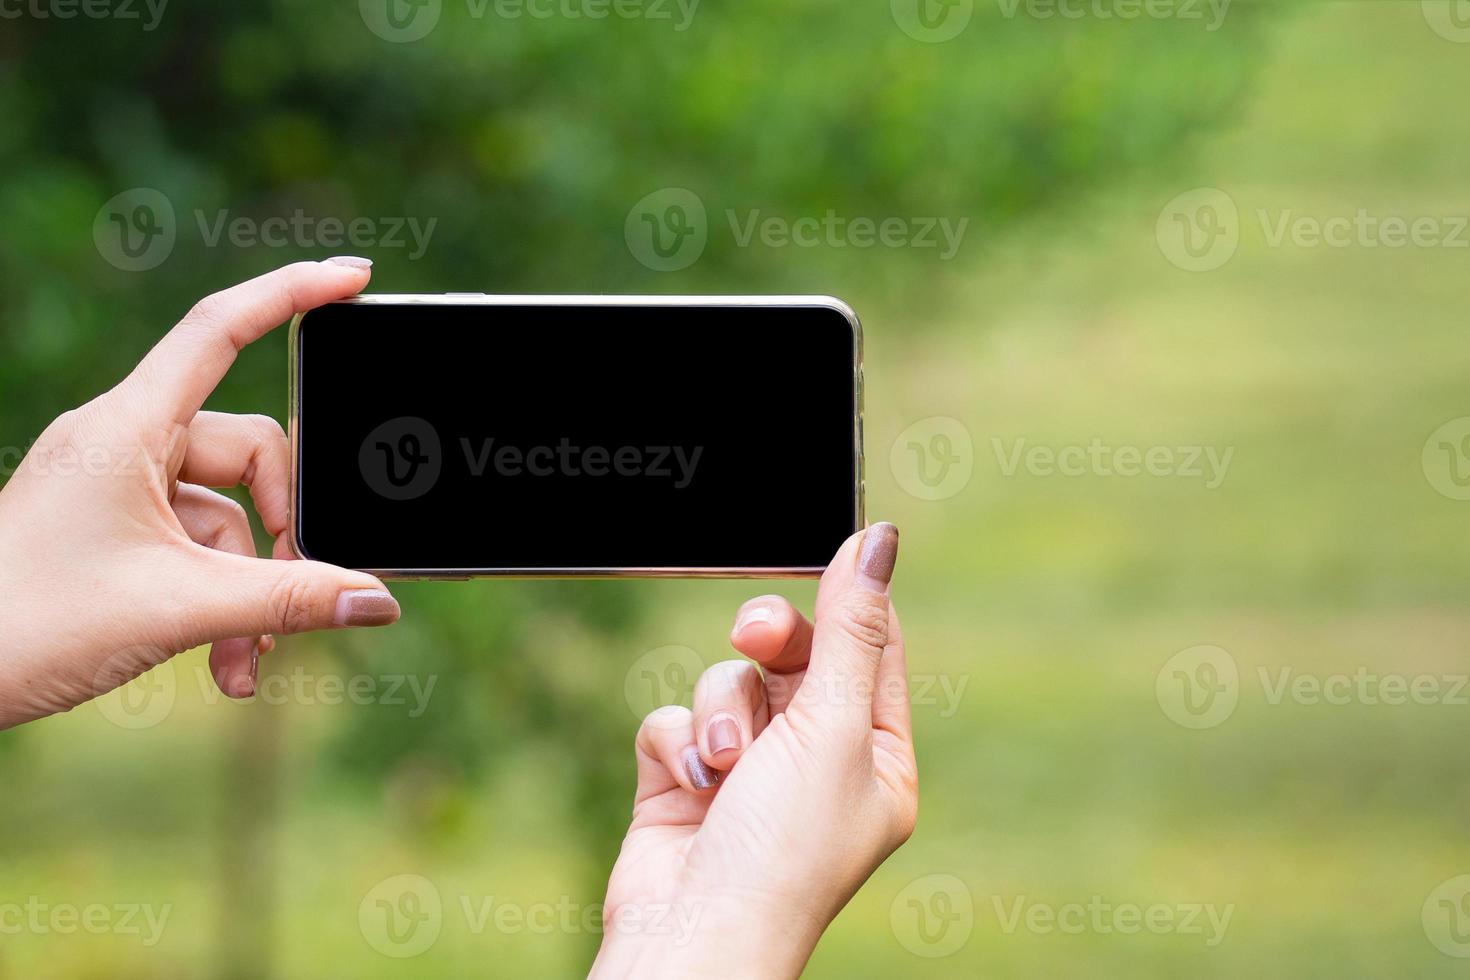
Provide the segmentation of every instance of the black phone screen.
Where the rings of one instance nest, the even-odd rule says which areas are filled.
[[[627,306],[367,303],[328,305],[306,313],[296,334],[298,416],[296,534],[303,556],[352,568],[390,572],[616,570],[809,570],[825,566],[843,539],[858,527],[857,328],[839,308],[825,305]]]

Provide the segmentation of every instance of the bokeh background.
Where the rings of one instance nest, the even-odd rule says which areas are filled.
[[[114,383],[199,295],[283,263],[343,252],[373,257],[375,291],[836,293],[856,306],[867,326],[868,513],[904,531],[895,594],[906,619],[923,790],[919,831],[852,901],[811,960],[810,976],[1456,976],[1470,953],[1470,761],[1466,761],[1470,482],[1467,308],[1470,4],[1451,2],[1168,3],[1095,0],[1060,11],[1045,0],[759,0],[608,7],[576,0],[536,8],[461,0],[66,5],[28,0],[0,18],[0,426],[7,468],[52,417]],[[0,978],[578,975],[600,941],[581,914],[598,903],[631,805],[631,740],[644,710],[687,697],[698,666],[726,658],[733,609],[761,586],[738,582],[401,584],[404,621],[387,632],[289,638],[262,665],[262,697],[241,705],[217,697],[197,650],[99,702],[0,736]],[[245,352],[211,407],[284,415],[286,345],[280,332]],[[846,224],[815,247],[742,232],[753,218],[783,226],[832,213]],[[407,913],[403,892],[440,900],[428,942],[387,929],[378,898]],[[678,255],[662,257],[637,233],[690,201]],[[964,225],[957,249],[924,245],[924,224]],[[891,241],[866,244],[853,219],[895,220]],[[92,931],[50,913],[106,906]],[[812,586],[781,588],[809,608]]]

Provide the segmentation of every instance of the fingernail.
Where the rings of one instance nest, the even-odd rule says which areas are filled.
[[[755,623],[775,624],[775,612],[765,605],[757,605],[741,609],[731,633],[738,634],[748,626]]]
[[[364,257],[343,255],[345,256],[335,256],[324,260],[328,263],[351,268],[362,269],[367,269],[371,268],[373,264],[372,260]]]
[[[707,741],[710,754],[714,755],[727,750],[740,748],[742,739],[740,727],[737,721],[730,715],[718,716],[711,721],[707,729]]]
[[[256,648],[252,648],[251,655],[251,662],[249,674],[249,696],[253,696],[258,688],[258,667],[259,653]]]
[[[857,577],[862,584],[876,592],[884,593],[888,590],[896,561],[900,533],[894,524],[881,522],[869,527],[865,533],[858,558]]]
[[[400,607],[392,595],[382,590],[363,589],[345,591],[339,595],[335,611],[334,625],[341,627],[383,626],[394,622],[400,617]]]
[[[696,746],[691,745],[683,751],[683,760],[686,771],[691,783],[696,790],[703,790],[714,787],[719,782],[719,773],[707,765],[700,756]]]

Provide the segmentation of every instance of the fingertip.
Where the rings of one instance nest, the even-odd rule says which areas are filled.
[[[740,608],[730,634],[732,647],[752,660],[763,661],[776,656],[786,644],[795,628],[794,610],[779,596],[761,596],[748,601]]]
[[[259,651],[257,647],[260,638],[232,638],[217,641],[212,645],[209,657],[211,672],[218,688],[225,696],[235,700],[248,699],[256,694]]]

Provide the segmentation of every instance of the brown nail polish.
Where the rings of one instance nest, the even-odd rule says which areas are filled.
[[[726,716],[717,718],[710,723],[707,732],[707,742],[711,756],[730,749],[738,749],[741,745],[741,732],[739,724],[733,718]]]
[[[400,607],[392,595],[382,590],[365,589],[344,591],[339,596],[335,612],[334,625],[345,627],[365,627],[389,625],[400,617]]]
[[[683,752],[683,760],[686,772],[693,787],[698,790],[704,790],[714,787],[718,783],[720,776],[718,772],[707,765],[700,756],[696,746],[690,746]]]
[[[858,572],[880,591],[890,584],[896,560],[900,533],[894,524],[881,522],[869,527],[864,536],[858,559]]]

